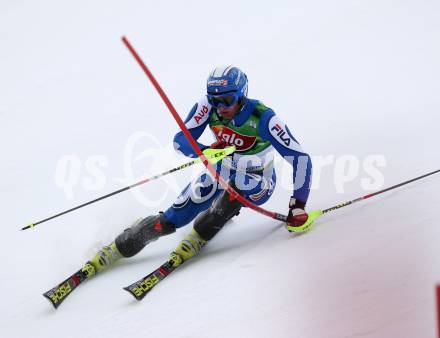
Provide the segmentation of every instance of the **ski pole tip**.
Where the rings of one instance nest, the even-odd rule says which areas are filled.
[[[32,228],[36,227],[35,226],[35,224],[31,223],[29,223],[29,224],[21,229],[21,231],[26,230]]]

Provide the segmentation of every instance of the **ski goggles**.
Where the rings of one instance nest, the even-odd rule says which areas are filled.
[[[208,101],[213,107],[217,108],[221,107],[228,108],[232,106],[238,102],[239,98],[239,96],[235,93],[227,93],[229,94],[217,95],[207,94]]]

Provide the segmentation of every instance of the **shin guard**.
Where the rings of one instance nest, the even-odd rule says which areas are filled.
[[[162,212],[155,216],[149,216],[133,226],[127,229],[116,238],[115,243],[118,250],[125,257],[130,257],[135,255],[143,249],[149,243],[158,239],[159,237],[173,233],[175,229],[174,225],[166,219]]]
[[[222,228],[229,219],[238,214],[242,206],[240,202],[236,199],[231,199],[230,194],[225,190],[213,203],[210,208],[198,216],[194,222],[194,228],[199,235],[206,241],[208,241],[214,237]]]

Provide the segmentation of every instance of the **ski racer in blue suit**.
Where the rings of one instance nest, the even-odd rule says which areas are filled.
[[[235,152],[216,164],[216,170],[237,192],[249,201],[257,205],[265,203],[273,193],[276,183],[276,175],[273,164],[274,149],[293,167],[292,183],[294,187],[288,206],[289,213],[286,227],[288,231],[301,232],[308,230],[310,224],[305,207],[309,196],[312,170],[311,159],[294,137],[287,126],[272,110],[259,101],[247,97],[248,82],[247,77],[238,67],[216,67],[210,74],[207,83],[207,93],[194,105],[185,121],[186,126],[195,140],[209,127],[217,140],[210,146],[198,143],[203,151],[231,146],[235,146]],[[227,191],[222,189],[208,172],[204,172],[193,182],[186,186],[173,205],[163,212],[144,218],[125,230],[112,243],[101,250],[84,266],[82,271],[89,276],[104,270],[120,258],[133,256],[143,249],[147,244],[163,236],[171,233],[194,220],[194,225],[192,230],[171,254],[169,261],[172,266],[176,267],[199,253],[202,247],[220,231],[227,221],[238,214],[242,206],[236,198],[232,198]],[[182,132],[178,132],[174,138],[175,149],[189,157],[197,156]]]

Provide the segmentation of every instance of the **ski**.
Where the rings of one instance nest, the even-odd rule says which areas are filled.
[[[94,272],[83,269],[79,270],[72,275],[64,281],[42,295],[45,297],[51,302],[56,310],[62,302],[67,298],[67,296],[71,294],[75,288],[88,278],[90,274],[94,274]],[[86,263],[86,267],[88,266]]]
[[[152,289],[155,286],[164,279],[176,269],[181,264],[173,265],[173,259],[163,264],[158,268],[151,273],[134,283],[129,286],[122,288],[127,291],[131,294],[139,301],[143,299]]]

